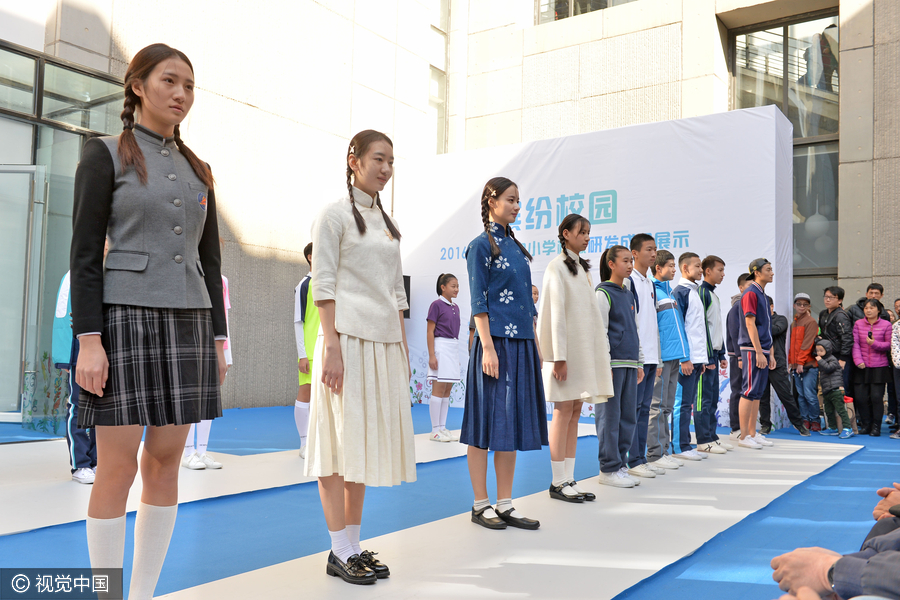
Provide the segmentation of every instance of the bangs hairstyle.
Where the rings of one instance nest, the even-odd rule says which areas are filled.
[[[830,286],[824,289],[823,293],[829,293],[833,296],[835,296],[838,300],[842,301],[845,296],[845,292],[843,288],[839,286]]]
[[[438,276],[436,284],[436,291],[438,296],[443,296],[443,292],[442,287],[443,287],[449,284],[451,280],[456,280],[457,278],[453,274],[445,273]]]
[[[661,269],[670,261],[674,261],[675,259],[674,255],[670,251],[663,249],[657,250],[657,256],[653,266],[654,270],[654,275]]]
[[[500,253],[499,247],[491,232],[490,209],[489,202],[491,198],[498,199],[510,187],[514,186],[518,187],[514,182],[504,177],[496,177],[489,180],[484,186],[481,198],[481,213],[484,229],[487,234],[490,244],[492,258],[496,258]],[[532,256],[521,243],[516,239],[511,227],[508,224],[505,229],[506,236],[512,238],[529,261],[533,260]]]
[[[609,262],[615,262],[621,254],[625,253],[631,256],[629,249],[620,245],[614,245],[603,252],[600,260],[599,271],[601,282],[611,280],[612,269],[609,266]]]
[[[141,183],[146,186],[148,180],[145,159],[133,133],[135,123],[134,116],[136,108],[141,106],[141,98],[134,92],[133,85],[139,81],[145,84],[147,79],[157,65],[166,60],[179,59],[185,62],[193,72],[193,67],[188,57],[182,52],[161,43],[156,43],[141,49],[130,62],[124,78],[124,108],[120,115],[123,125],[123,131],[119,137],[117,152],[123,171],[129,166],[133,167]],[[208,165],[197,157],[192,150],[185,145],[180,136],[180,125],[174,125],[174,139],[179,151],[188,161],[197,177],[211,190],[214,186],[214,180]]]
[[[573,213],[566,216],[559,225],[558,232],[558,237],[565,257],[564,262],[573,276],[578,276],[578,269],[575,261],[566,251],[565,239],[563,233],[565,231],[575,231],[575,235],[580,234],[586,224],[590,228],[590,222],[584,217],[578,214]],[[586,272],[590,270],[590,262],[584,259],[579,256],[579,262]]]
[[[349,143],[346,160],[346,181],[353,214],[359,233],[364,235],[368,229],[364,219],[355,204],[352,182],[353,172],[349,164],[350,156],[356,157],[359,162],[364,158],[370,146],[375,142],[382,141],[388,144],[393,150],[393,144],[391,140],[386,134],[373,130],[365,130],[356,134]],[[382,215],[387,228],[393,237],[399,241],[402,236],[390,217],[384,212],[379,193],[376,192],[374,200]]]
[[[641,251],[645,242],[655,242],[655,239],[651,235],[644,233],[639,233],[632,238],[629,245],[631,251]]]
[[[882,303],[877,299],[871,298],[866,300],[863,305],[863,309],[864,308],[869,305],[874,306],[877,310],[880,316],[884,311],[884,307]]]
[[[717,256],[713,255],[709,255],[702,260],[701,265],[702,272],[705,273],[709,269],[713,269],[718,263],[722,264],[722,266],[726,266],[724,260]]]
[[[873,290],[877,291],[882,294],[884,293],[884,288],[882,284],[875,282],[877,283],[872,283],[868,285],[866,290],[867,292]]]

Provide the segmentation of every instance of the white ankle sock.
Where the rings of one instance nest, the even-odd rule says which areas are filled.
[[[210,435],[212,420],[201,420],[200,423],[196,424],[197,436],[197,450],[198,456],[203,456],[206,452]]]
[[[565,474],[565,461],[551,461],[552,483],[553,486],[559,486],[564,484],[567,480]]]
[[[129,600],[152,600],[174,527],[177,513],[177,506],[154,506],[141,502],[135,519],[134,542],[134,556],[129,596]]]
[[[503,499],[498,499],[497,504],[497,512],[502,513],[507,511],[513,509],[509,516],[516,518],[523,518],[523,515],[517,512],[513,507],[511,498],[507,498]]]
[[[481,500],[476,500],[473,505],[473,508],[476,512],[480,510],[485,509],[483,513],[486,518],[497,518],[498,516],[490,504],[489,499],[483,499]]]
[[[348,536],[347,530],[346,528],[336,532],[329,531],[332,541],[332,551],[337,558],[344,562],[346,562],[348,558],[354,554],[353,547]]]
[[[86,531],[91,568],[123,568],[124,549],[126,532],[126,520],[124,516],[108,519],[96,519],[88,516],[86,520]]]
[[[294,411],[295,423],[301,442],[301,447],[305,445],[308,433],[310,404],[306,402],[295,401],[295,407]]]
[[[570,487],[582,495],[585,491],[577,485],[574,474],[575,462],[575,458],[565,458],[565,476],[567,481],[570,482]]]
[[[442,429],[446,429],[446,425],[448,412],[450,403],[450,399],[448,395],[448,397],[442,398],[440,414],[440,426]]]
[[[433,432],[437,432],[441,428],[440,423],[440,415],[443,398],[432,396],[429,401],[429,411]]]
[[[360,525],[346,525],[345,529],[349,541],[352,546],[353,552],[355,554],[361,554],[362,550],[360,546]]]
[[[185,445],[184,457],[188,457],[195,452],[195,424],[191,424],[186,440]]]

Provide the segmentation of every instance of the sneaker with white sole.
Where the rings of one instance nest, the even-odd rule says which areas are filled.
[[[663,458],[665,458],[669,461],[673,462],[676,466],[680,467],[684,466],[685,462],[681,460],[676,458],[672,455],[667,455]]]
[[[761,433],[757,433],[753,440],[762,446],[766,446],[769,447],[775,445],[770,441]]]
[[[601,472],[599,476],[599,484],[622,488],[631,488],[635,487],[635,481],[626,475],[621,470],[611,473],[605,473]]]
[[[629,479],[633,482],[635,486],[639,486],[641,483],[641,479],[635,476],[628,473],[628,468],[624,466],[620,468],[619,472]]]
[[[664,475],[666,471],[665,467],[660,466],[650,463],[646,463],[646,466],[651,470],[657,475]]]
[[[721,439],[720,439],[715,442],[715,443],[722,447],[727,451],[733,451],[734,449],[734,445]]]
[[[432,433],[429,439],[436,442],[450,442],[451,440],[450,436],[445,433],[444,430],[439,430]]]
[[[205,453],[198,456],[199,460],[204,464],[205,468],[210,469],[221,469],[223,464],[214,460],[209,454]]]
[[[661,456],[656,462],[655,460],[653,464],[665,470],[677,470],[680,466],[675,460],[668,456]]]
[[[711,443],[703,444],[698,445],[697,451],[702,453],[713,454],[726,454],[727,450],[717,443],[712,441]]]
[[[691,449],[691,450],[673,455],[674,458],[687,461],[701,461],[704,457],[695,449]]]
[[[734,430],[729,434],[729,438],[737,440],[740,440],[741,431],[738,429],[739,430]]]
[[[72,475],[72,480],[79,483],[84,484],[94,484],[95,475],[94,471],[90,468],[78,468]]]
[[[755,438],[749,437],[740,440],[738,444],[740,447],[752,449],[761,449],[762,445],[757,443]]]
[[[455,432],[444,428],[440,430],[447,435],[450,439],[450,441],[458,441],[459,439],[459,435]]]
[[[188,456],[184,457],[181,464],[183,468],[184,467],[193,470],[202,470],[206,469],[206,465],[200,459],[196,453],[193,453]]]
[[[655,478],[657,473],[646,464],[642,464],[627,470],[627,474],[631,476],[646,478]]]

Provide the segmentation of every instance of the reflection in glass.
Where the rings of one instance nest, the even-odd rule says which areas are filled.
[[[539,24],[550,22],[573,16],[584,14],[632,2],[636,0],[539,0],[538,9],[539,16],[538,20]]]
[[[788,36],[789,40],[788,53],[789,108],[788,116],[794,126],[794,137],[809,137],[837,133],[839,120],[839,30],[837,26],[837,16],[790,26]]]
[[[746,108],[776,104],[780,109],[783,104],[783,59],[783,27],[778,28],[736,36],[736,83],[737,89],[736,100],[737,108]]]
[[[794,185],[793,198],[794,242],[793,257],[794,269],[837,268],[838,236],[838,142],[825,144],[796,147],[794,151],[793,167]]]
[[[438,69],[431,67],[431,78],[429,86],[429,116],[435,124],[435,141],[433,146],[438,154],[446,152],[446,122],[447,118],[446,109],[446,82],[447,78],[446,74]]]
[[[30,114],[34,114],[34,94],[35,60],[27,57],[4,50],[0,50],[0,107],[19,112]]]
[[[80,127],[111,134],[121,131],[121,122],[119,118],[124,98],[122,86],[117,84],[59,67],[48,63],[45,68],[42,117]]]

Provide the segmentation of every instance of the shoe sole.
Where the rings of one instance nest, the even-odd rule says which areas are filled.
[[[696,462],[702,461],[702,458],[698,456],[699,457],[692,457],[681,455],[677,457],[681,460]]]
[[[646,474],[642,474],[628,473],[629,476],[633,477],[648,478],[648,479],[656,477],[656,473]]]
[[[368,585],[373,584],[377,581],[377,576],[372,578],[358,579],[354,578],[350,579],[345,578],[336,568],[330,565],[326,565],[326,573],[331,576],[340,578],[347,583],[357,585]]]
[[[492,530],[501,530],[506,529],[508,525],[505,521],[501,524],[494,526],[485,523],[479,520],[475,517],[471,517],[471,521],[476,524],[484,528]]]
[[[750,449],[758,450],[762,449],[762,446],[760,445],[752,446],[746,445],[742,445],[739,447]]]
[[[566,502],[575,503],[583,503],[585,499],[583,496],[579,496],[569,497],[564,494],[550,491],[549,494],[551,498],[559,500]]]
[[[612,487],[620,488],[625,489],[637,487],[634,484],[634,482],[629,482],[633,485],[621,485],[612,483],[602,482],[601,480],[600,484]]]
[[[82,480],[73,478],[73,482],[74,481],[81,484],[90,485],[94,483],[93,479],[92,481],[90,481]]]

